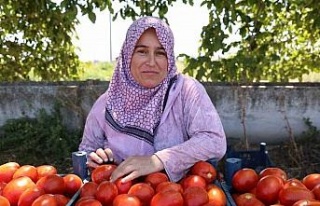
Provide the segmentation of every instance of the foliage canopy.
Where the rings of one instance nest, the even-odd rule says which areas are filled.
[[[202,40],[199,49],[199,57],[193,57],[183,54],[178,55],[184,59],[187,65],[184,72],[200,80],[211,81],[236,82],[250,82],[261,81],[286,82],[292,79],[301,79],[304,74],[320,71],[320,17],[318,13],[320,5],[316,0],[281,0],[202,0],[200,5],[208,9],[209,18],[208,25],[203,26],[201,34]],[[79,66],[79,60],[71,41],[75,33],[75,26],[78,22],[77,14],[87,15],[90,20],[95,23],[95,11],[108,9],[113,15],[114,20],[119,17],[135,19],[140,16],[152,15],[164,18],[171,7],[178,2],[190,5],[194,4],[194,0],[151,0],[131,1],[117,0],[117,9],[111,0],[89,0],[85,1],[75,0],[64,0],[60,1],[42,0],[30,1],[0,0],[0,81],[28,80],[31,73],[40,80],[55,80],[76,79]],[[170,19],[167,20],[170,25]]]

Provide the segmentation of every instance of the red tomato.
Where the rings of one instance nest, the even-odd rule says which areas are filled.
[[[139,182],[133,185],[132,185],[128,192],[128,194],[133,195],[139,198],[139,199],[143,206],[144,205],[146,206],[150,204],[151,200],[155,193],[155,192],[153,188],[150,184],[143,182]]]
[[[34,182],[36,182],[38,176],[36,167],[31,165],[23,165],[17,169],[12,178],[14,179],[15,178],[23,176],[27,176],[31,178],[30,179]]]
[[[250,191],[254,188],[255,188],[259,180],[259,176],[255,170],[250,168],[243,168],[237,171],[236,171],[232,178],[232,186],[235,191],[242,193],[246,193]]]
[[[292,179],[288,179],[284,184],[283,189],[290,187],[301,187],[307,189],[307,187],[299,180],[295,178],[290,178]]]
[[[132,181],[128,181],[124,183],[121,182],[122,178],[117,179],[115,182],[114,182],[118,189],[118,193],[121,194],[123,194],[128,193],[128,192],[131,187],[133,183]]]
[[[303,199],[308,200],[314,200],[315,198],[314,194],[310,191],[310,190],[298,187],[289,187],[285,189],[282,189],[279,193],[279,202],[282,204],[286,206],[290,206],[294,204],[296,202]]]
[[[302,183],[310,190],[311,190],[318,184],[320,184],[320,173],[311,173],[313,174],[309,174],[302,179]]]
[[[183,189],[184,190],[189,187],[197,186],[206,189],[207,185],[207,184],[204,178],[198,175],[190,175],[185,177],[181,184]]]
[[[204,204],[209,202],[209,198],[207,192],[204,188],[200,187],[189,187],[185,189],[183,193],[184,205],[187,206],[201,206]]]
[[[256,198],[254,194],[248,193],[243,193],[236,197],[235,202],[237,206],[265,206],[260,200]]]
[[[82,199],[77,201],[75,205],[76,206],[102,206],[102,203],[95,199],[91,198],[92,199]]]
[[[254,188],[253,189],[248,192],[253,194],[256,195],[256,187]]]
[[[60,194],[56,194],[54,195],[57,201],[58,205],[59,206],[66,206],[69,201],[70,201],[70,198],[64,195]]]
[[[94,169],[93,170],[91,174],[91,177],[92,181],[98,183],[96,184],[100,184],[103,181],[107,180],[108,182],[110,179],[110,177],[112,173],[116,168],[117,166],[113,164],[103,164],[105,165],[100,165]]]
[[[86,183],[81,187],[80,192],[80,197],[83,197],[90,196],[94,197],[98,187],[98,184],[94,182],[88,182]]]
[[[180,192],[172,191],[163,191],[165,192],[160,192],[155,194],[152,198],[151,201],[150,206],[183,206],[184,204],[184,202],[182,194]]]
[[[181,193],[183,193],[183,189],[181,185],[182,184],[180,184],[173,182],[169,181],[171,182],[163,182],[157,185],[159,186],[156,187],[156,191],[155,191],[156,193],[161,191],[165,191],[172,190],[177,191]]]
[[[62,177],[58,175],[54,174],[52,175],[48,175],[41,178],[36,182],[37,187],[44,189],[45,193],[50,194],[64,194],[65,190],[65,185],[63,177]]]
[[[238,193],[231,193],[231,196],[233,200],[237,200],[235,199],[240,195],[242,194]],[[255,195],[254,194],[254,196],[255,196]]]
[[[0,182],[4,182],[7,183],[12,180],[12,178],[14,174],[16,171],[20,166],[18,163],[14,162],[10,162],[0,165]]]
[[[112,204],[112,203],[114,199],[118,194],[118,190],[115,184],[111,182],[107,181],[104,181],[100,183],[98,187],[95,195],[96,199],[100,201],[103,205],[107,205]]]
[[[0,181],[0,197],[2,194],[2,192],[7,183],[3,182]]]
[[[64,176],[63,177],[64,182],[65,190],[64,194],[70,197],[71,197],[80,189],[83,184],[83,182],[81,178],[78,175],[74,174],[68,174]]]
[[[149,183],[153,188],[155,190],[158,184],[162,183],[160,182],[165,182],[169,181],[169,179],[167,175],[165,173],[161,172],[156,172],[149,174],[145,177],[144,182]]]
[[[37,171],[38,177],[37,179],[39,180],[40,178],[48,175],[52,175],[57,174],[57,170],[54,166],[50,165],[41,165],[36,167]]]
[[[320,200],[320,184],[316,185],[312,190],[313,194],[315,195],[315,199]]]
[[[113,202],[113,206],[140,206],[142,205],[140,201],[136,196],[128,194],[121,194],[117,196],[116,196]]]
[[[215,185],[212,185],[210,189],[207,192],[207,194],[209,198],[209,202],[211,202],[215,204],[215,206],[223,206],[227,205],[227,198],[223,190],[219,187]]]
[[[45,194],[40,196],[32,203],[32,205],[30,206],[59,206],[57,200],[53,194]]]
[[[288,178],[287,173],[283,170],[281,168],[275,167],[268,167],[264,169],[259,173],[259,175],[260,179],[265,176],[270,175],[274,175],[279,177],[284,181],[286,181]]]
[[[0,205],[3,206],[10,206],[10,203],[8,199],[0,195]]]
[[[18,202],[18,206],[30,206],[34,201],[36,199],[40,196],[44,194],[45,194],[44,190],[37,187],[32,187],[27,189],[21,194],[19,199]]]
[[[209,202],[203,205],[201,206],[215,206],[217,205],[213,202]]]
[[[3,192],[3,196],[7,198],[9,201],[11,205],[17,205],[19,199],[22,193],[29,188],[31,188],[35,187],[35,183],[28,177],[24,176],[22,177],[20,177],[13,179],[4,187]]]
[[[283,186],[283,179],[280,178],[280,177],[273,175],[269,175],[262,177],[257,184],[256,189],[256,197],[264,203],[268,205],[274,204],[278,201],[278,197],[279,193]]]
[[[312,200],[300,200],[296,202],[291,206],[320,206],[320,201]]]
[[[207,191],[214,187],[215,187],[217,186],[213,183],[209,183],[208,185],[207,183],[206,189]]]
[[[210,183],[215,181],[217,177],[217,172],[214,166],[208,162],[204,161],[198,161],[192,166],[190,170],[190,174],[194,175],[198,175],[202,177],[206,180],[207,183]]]
[[[79,197],[76,202],[82,201],[88,199],[95,199],[95,196],[85,196],[83,197]]]

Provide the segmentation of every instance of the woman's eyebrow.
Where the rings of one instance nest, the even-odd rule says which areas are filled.
[[[136,45],[134,49],[141,48],[147,48],[147,46],[143,45]]]
[[[143,48],[148,48],[148,46],[142,44],[140,45],[136,45],[134,49]],[[160,46],[160,47],[155,48],[157,49],[166,50],[163,48],[165,47]]]

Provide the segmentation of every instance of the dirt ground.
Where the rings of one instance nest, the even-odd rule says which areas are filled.
[[[273,145],[267,144],[266,149],[273,166],[278,167],[282,169],[287,172],[288,178],[296,178],[301,179],[308,174],[315,173],[320,173],[320,137],[314,137],[310,138],[305,138],[300,140],[289,142]],[[254,145],[250,146],[249,150],[259,150],[259,145]],[[244,150],[244,146],[240,142],[240,145],[235,145],[232,147],[240,148],[240,150]]]
[[[279,167],[283,169],[287,172],[289,178],[296,178],[301,179],[308,174],[315,173],[320,173],[320,142],[307,142],[303,144],[297,144],[297,147],[292,147],[294,146],[288,144],[286,145],[271,146],[269,150],[270,157],[274,164],[274,165]]]

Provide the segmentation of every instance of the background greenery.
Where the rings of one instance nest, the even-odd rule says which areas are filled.
[[[186,65],[183,72],[204,81],[235,82],[243,83],[264,81],[277,82],[287,82],[293,79],[301,81],[304,74],[319,73],[320,69],[320,17],[318,13],[320,6],[317,0],[285,0],[281,1],[269,0],[202,0],[200,5],[207,9],[209,18],[208,25],[204,25],[200,34],[201,40],[198,56],[194,58],[184,54],[178,55]],[[97,10],[109,10],[114,18],[128,18],[135,19],[141,16],[157,16],[164,19],[170,24],[170,19],[166,19],[167,12],[178,2],[190,5],[194,4],[194,0],[154,0],[132,1],[90,0],[84,1],[76,0],[72,1],[68,0],[57,1],[45,0],[34,1],[30,0],[23,1],[5,0],[0,0],[0,81],[15,81],[28,80],[32,77],[37,80],[54,81],[79,79],[80,62],[71,39],[76,38],[75,27],[79,22],[78,15],[85,15],[93,22],[95,22]],[[239,38],[231,38],[235,36]]]
[[[107,81],[111,80],[112,75],[114,70],[115,63],[113,62],[81,62],[80,65],[81,70],[79,72],[79,80],[86,80],[90,79]]]
[[[114,70],[115,62],[80,62],[80,66],[81,70],[79,70],[79,80],[84,81],[90,79],[106,81],[110,81]],[[314,72],[309,72],[311,73],[302,75],[301,80],[303,82],[320,82],[320,73]],[[183,71],[187,64],[181,61],[177,61],[177,67],[179,71]],[[300,81],[297,79],[291,79],[290,82],[296,81]],[[30,80],[35,80],[32,76]]]
[[[35,118],[28,118],[28,117],[17,119],[13,119],[6,122],[7,123],[0,128],[0,164],[2,164],[13,160],[21,165],[27,164],[37,166],[44,164],[49,164],[55,166],[58,170],[59,173],[67,173],[72,172],[72,163],[71,156],[72,152],[77,151],[80,140],[82,134],[82,130],[76,131],[69,131],[63,123],[58,103],[49,115],[45,110],[40,110]]]

